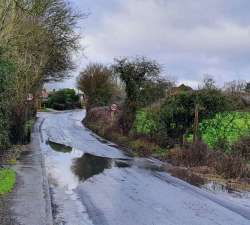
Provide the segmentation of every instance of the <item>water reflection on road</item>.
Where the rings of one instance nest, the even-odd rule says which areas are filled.
[[[79,182],[83,182],[89,178],[104,172],[105,169],[112,169],[113,167],[122,168],[126,168],[134,166],[139,168],[148,169],[154,171],[163,171],[161,164],[151,161],[147,159],[131,158],[112,158],[101,156],[94,155],[89,153],[84,153],[79,150],[73,148],[60,143],[57,143],[49,140],[45,143],[49,146],[49,150],[47,152],[47,157],[49,154],[49,160],[51,165],[57,165],[57,167],[64,168],[64,173],[61,174],[65,180],[73,180],[76,175],[78,178]],[[66,176],[70,176],[72,178],[66,178]],[[65,171],[68,167],[69,171]]]
[[[73,162],[72,169],[74,173],[78,176],[80,181],[84,181],[89,178],[93,176],[101,173],[106,169],[110,169],[114,166],[124,168],[129,167],[130,165],[124,161],[116,159],[109,159],[111,158],[97,156],[86,153],[80,158],[74,159]]]

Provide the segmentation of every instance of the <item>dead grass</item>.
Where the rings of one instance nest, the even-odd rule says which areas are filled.
[[[234,179],[239,178],[250,178],[250,171],[249,167],[243,159],[237,156],[232,155],[228,155],[219,150],[215,151],[209,150],[207,146],[203,143],[199,141],[193,145],[191,144],[181,147],[175,148],[170,150],[169,157],[170,161],[175,165],[179,166],[192,167],[200,167],[213,168],[214,172],[222,176],[227,179],[234,178]]]
[[[186,167],[198,166],[202,166],[207,165],[208,151],[209,151],[207,146],[203,143],[200,141],[199,141],[194,144],[188,144],[182,147],[178,147],[170,150],[170,159],[175,165],[188,166]]]

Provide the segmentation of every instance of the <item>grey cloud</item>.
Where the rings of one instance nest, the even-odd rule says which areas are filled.
[[[165,67],[165,74],[170,74],[177,77],[180,82],[184,81],[195,84],[202,79],[204,73],[212,73],[220,84],[227,80],[236,79],[250,79],[249,73],[250,71],[248,60],[250,56],[250,15],[248,11],[250,4],[248,0],[212,0],[208,1],[204,0],[197,1],[189,0],[116,0],[109,1],[99,0],[92,1],[70,0],[81,6],[84,11],[86,6],[92,13],[86,22],[85,27],[84,36],[82,43],[86,48],[85,54],[88,60],[82,58],[82,62],[79,66],[90,61],[95,61],[111,63],[114,57],[121,56],[145,55],[159,61]]]

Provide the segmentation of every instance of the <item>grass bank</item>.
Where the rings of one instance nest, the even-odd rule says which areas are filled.
[[[10,192],[12,191],[16,182],[16,174],[14,170],[10,169],[0,169],[0,196]]]

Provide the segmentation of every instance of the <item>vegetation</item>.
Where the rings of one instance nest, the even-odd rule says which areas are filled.
[[[46,107],[55,109],[56,110],[66,110],[71,109],[80,108],[80,100],[79,95],[77,95],[74,89],[62,89],[51,93],[49,96],[48,101],[46,105]]]
[[[250,163],[250,136],[248,132],[248,136],[246,136],[242,138],[233,144],[231,148],[232,154],[240,158],[245,160],[249,165]]]
[[[208,118],[212,118],[216,113],[225,111],[231,108],[230,100],[221,92],[217,90],[213,89],[204,89],[197,91],[182,91],[173,95],[169,95],[166,99],[161,105],[151,106],[145,109],[137,111],[136,118],[134,126],[137,133],[142,135],[157,136],[157,134],[163,135],[164,132],[166,136],[172,139],[171,143],[182,143],[185,138],[189,133],[193,131],[195,120],[195,109],[198,105],[199,120],[203,120]]]
[[[101,64],[90,64],[81,72],[79,76],[77,81],[78,85],[78,88],[85,94],[87,99],[87,103],[86,107],[87,111],[91,108],[101,106],[105,106],[111,104],[112,100],[114,100],[114,95],[115,97],[118,93],[118,89],[114,82],[112,70],[105,66]]]
[[[11,105],[9,99],[11,99],[12,90],[12,78],[15,71],[15,66],[7,59],[3,56],[3,50],[1,46],[0,47],[0,151],[4,150],[10,146],[10,142],[8,130],[10,127],[10,112],[7,110],[9,109]]]
[[[9,193],[13,188],[15,184],[16,180],[16,176],[15,171],[14,171],[10,169],[0,169],[0,196],[4,194]]]
[[[250,169],[247,164],[250,159],[249,139],[250,135],[250,114],[246,110],[246,106],[241,97],[248,97],[248,86],[247,82],[239,81],[228,82],[223,89],[216,88],[216,84],[212,78],[206,78],[197,91],[187,86],[174,87],[173,83],[160,78],[161,68],[157,62],[141,57],[137,57],[130,59],[126,58],[120,59],[116,59],[113,67],[113,71],[109,70],[109,77],[117,76],[121,86],[125,88],[126,95],[121,105],[121,110],[115,116],[111,121],[108,107],[92,108],[96,106],[107,106],[109,101],[99,100],[98,94],[107,89],[106,85],[97,85],[91,86],[89,80],[86,86],[91,89],[91,92],[85,88],[85,92],[96,93],[89,97],[94,97],[89,102],[100,102],[96,104],[89,104],[91,117],[87,117],[85,124],[102,136],[119,144],[133,149],[133,154],[140,156],[152,156],[169,161],[176,166],[195,167],[206,167],[211,173],[215,173],[225,178],[243,178],[250,177]],[[112,92],[106,92],[110,94],[107,99],[111,98]]]
[[[247,84],[246,82],[245,91],[245,92],[250,93],[250,82],[248,82]]]
[[[226,112],[224,113],[218,113],[213,119],[205,120],[200,123],[200,130],[203,140],[207,143],[209,147],[214,148],[221,148],[227,151],[231,151],[232,145],[238,141],[242,138],[250,134],[250,113],[246,112]]]
[[[150,109],[140,109],[142,110],[138,110],[136,114],[136,118],[134,124],[134,129],[137,134],[141,134],[150,136],[151,138],[159,129],[159,118],[158,115],[160,114]]]
[[[28,1],[24,0],[0,0],[0,151],[4,151],[12,144],[25,143],[27,138],[24,131],[27,130],[27,121],[29,121],[34,117],[36,110],[36,99],[45,81],[60,80],[68,76],[68,71],[74,67],[71,58],[71,52],[77,49],[79,36],[74,30],[77,21],[80,16],[72,11],[69,5],[64,0],[32,0]],[[31,93],[34,97],[32,101],[28,101],[28,97]]]
[[[123,114],[120,121],[122,128],[124,132],[128,132],[132,127],[136,116],[136,112],[139,108],[144,107],[160,99],[165,97],[168,86],[169,87],[173,84],[159,78],[161,70],[160,65],[156,61],[150,60],[144,57],[137,57],[133,59],[124,58],[122,59],[116,59],[113,67],[116,74],[125,85],[126,98],[124,104],[123,110]]]

